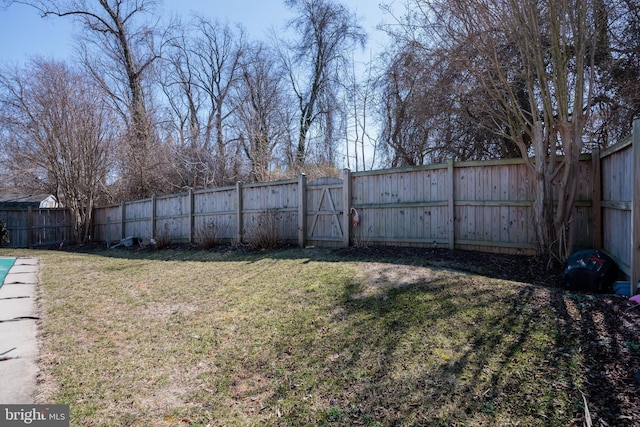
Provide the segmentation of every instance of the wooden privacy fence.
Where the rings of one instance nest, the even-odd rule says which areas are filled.
[[[183,243],[208,241],[249,242],[268,230],[283,242],[332,247],[373,244],[406,246],[440,247],[501,253],[532,254],[537,250],[533,213],[534,184],[533,173],[522,159],[472,162],[455,162],[411,168],[362,172],[343,171],[342,178],[324,178],[309,183],[303,174],[296,179],[262,183],[246,184],[154,197],[95,209],[92,239],[111,243],[130,236],[146,239],[153,238]],[[581,157],[577,198],[573,216],[576,247],[604,249],[628,276],[634,293],[640,276],[640,119],[635,119],[633,136],[605,150]],[[57,243],[71,238],[71,221],[65,210],[34,209],[27,211],[0,211],[11,232],[12,247],[21,247]],[[358,212],[360,220],[357,226],[352,225],[351,208]]]
[[[299,204],[298,195],[301,179],[252,184],[238,184],[234,186],[186,192],[130,202],[123,202],[118,205],[95,209],[93,226],[94,240],[110,242],[119,240],[129,236],[147,239],[153,238],[167,240],[178,243],[188,243],[209,240],[244,242],[249,241],[263,230],[267,222],[275,227],[274,233],[284,242],[298,241],[298,230]]]
[[[536,252],[537,246],[533,217],[534,180],[532,172],[522,159],[450,163],[397,170],[392,173],[388,171],[353,173],[352,205],[359,209],[362,223],[356,238],[376,244],[434,246],[494,252],[530,254]],[[580,171],[580,184],[574,215],[577,245],[590,246],[593,234],[591,193],[592,194],[591,158],[585,156],[581,162]]]
[[[0,209],[0,216],[4,221],[9,232],[10,243],[6,247],[19,248],[53,245],[71,241],[73,237],[73,223],[68,209],[56,208]]]
[[[604,150],[600,153],[596,151],[593,156],[598,155],[600,160],[594,167],[596,176],[601,185],[596,186],[596,193],[594,199],[597,205],[595,210],[601,217],[596,219],[596,223],[601,225],[602,229],[596,231],[594,243],[595,248],[602,248],[612,257],[623,272],[629,276],[632,295],[636,294],[640,275],[640,118],[635,118],[633,125],[632,136]]]
[[[94,239],[111,242],[127,237],[153,238],[185,243],[216,239],[221,241],[250,242],[270,224],[275,224],[277,237],[284,242],[329,247],[372,244],[441,247],[508,253],[533,254],[537,249],[532,209],[534,184],[530,168],[520,159],[474,162],[458,162],[410,168],[352,173],[345,169],[342,179],[324,178],[308,183],[304,176],[291,180],[252,184],[238,184],[231,187],[194,191],[123,203],[114,206],[96,209],[94,215]],[[592,159],[584,155],[580,169],[580,183],[574,215],[577,245],[585,247],[592,247],[594,231]],[[356,228],[351,222],[351,207],[359,213],[360,221]]]

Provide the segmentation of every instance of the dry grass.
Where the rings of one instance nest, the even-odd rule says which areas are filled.
[[[581,422],[584,411],[581,349],[575,344],[576,332],[560,321],[548,303],[551,296],[547,289],[454,272],[381,263],[336,262],[329,251],[291,249],[242,255],[205,252],[158,251],[149,253],[116,251],[88,254],[37,251],[42,267],[42,392],[39,401],[71,404],[72,426],[143,426],[364,425],[368,426],[455,425],[570,425]]]

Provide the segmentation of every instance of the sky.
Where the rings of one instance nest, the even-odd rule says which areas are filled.
[[[80,31],[80,27],[70,18],[52,17],[42,18],[34,8],[20,4],[14,4],[7,8],[0,7],[0,66],[23,66],[30,58],[39,57],[49,59],[74,61],[74,35]],[[271,29],[282,28],[293,15],[291,11],[285,7],[282,0],[158,0],[159,6],[163,8],[165,17],[178,15],[187,18],[194,13],[208,18],[240,24],[246,29],[248,38],[252,40],[267,40]],[[365,64],[382,51],[386,38],[383,32],[375,29],[379,24],[394,20],[382,11],[379,3],[389,3],[396,4],[395,11],[402,0],[338,0],[356,14],[362,27],[369,36],[368,44],[363,51],[353,52],[356,63]]]
[[[35,56],[64,60],[73,57],[73,34],[79,29],[73,25],[72,19],[55,17],[41,18],[35,9],[21,4],[15,4],[5,9],[0,9],[0,64],[20,64]],[[187,17],[193,12],[212,18],[242,24],[252,39],[266,39],[269,29],[282,27],[292,15],[280,0],[160,0],[166,15],[180,15]],[[384,42],[384,35],[375,29],[379,23],[391,20],[380,9],[378,0],[340,0],[361,19],[360,23],[369,35],[370,40],[364,54],[368,57],[376,52]]]

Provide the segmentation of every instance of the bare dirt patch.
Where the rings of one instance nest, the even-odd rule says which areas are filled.
[[[424,267],[400,265],[373,262],[371,263],[363,263],[357,277],[361,282],[368,284],[361,293],[352,296],[352,298],[358,298],[369,297],[379,292],[384,292],[391,288],[400,288],[429,283],[435,280],[442,274],[430,267]]]

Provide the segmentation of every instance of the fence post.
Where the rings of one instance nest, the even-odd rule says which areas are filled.
[[[633,120],[632,143],[632,181],[631,226],[631,272],[630,276],[631,282],[631,294],[635,295],[637,291],[640,278],[640,184],[640,115]]]
[[[193,243],[194,241],[194,230],[195,222],[194,201],[194,197],[193,190],[189,188],[189,195],[188,193],[189,201],[189,237],[189,243]]]
[[[349,168],[345,168],[342,173],[343,185],[343,204],[342,226],[343,232],[343,239],[342,246],[348,249],[350,242],[350,236],[351,230],[350,226],[351,222],[350,219],[351,197],[351,176]]]
[[[602,199],[602,185],[601,170],[600,149],[596,148],[592,150],[592,183],[593,187],[592,192],[592,204],[593,226],[593,245],[595,249],[602,249],[602,209],[601,205]]]
[[[156,200],[156,195],[152,195],[151,200],[151,238],[156,238],[156,219],[157,215]]]
[[[111,246],[111,218],[112,217],[108,216],[106,218],[106,246],[108,250]]]
[[[306,189],[307,181],[305,173],[301,173],[298,178],[298,244],[301,248],[305,248],[306,236],[306,222],[307,204]]]
[[[31,206],[28,206],[27,213],[27,247],[32,250],[32,238],[33,218],[32,220],[33,215],[32,213],[33,211]]]
[[[449,249],[455,249],[455,220],[454,179],[454,162],[453,158],[449,158],[447,163],[448,165],[448,181],[449,186],[448,203],[449,228],[448,233]]]
[[[126,223],[126,209],[125,200],[121,201],[121,240],[124,240],[126,237],[126,229],[125,231]]]
[[[240,244],[242,243],[242,238],[243,232],[242,234],[243,220],[243,208],[242,185],[241,181],[236,183],[237,211],[236,215],[237,217],[237,243]]]

